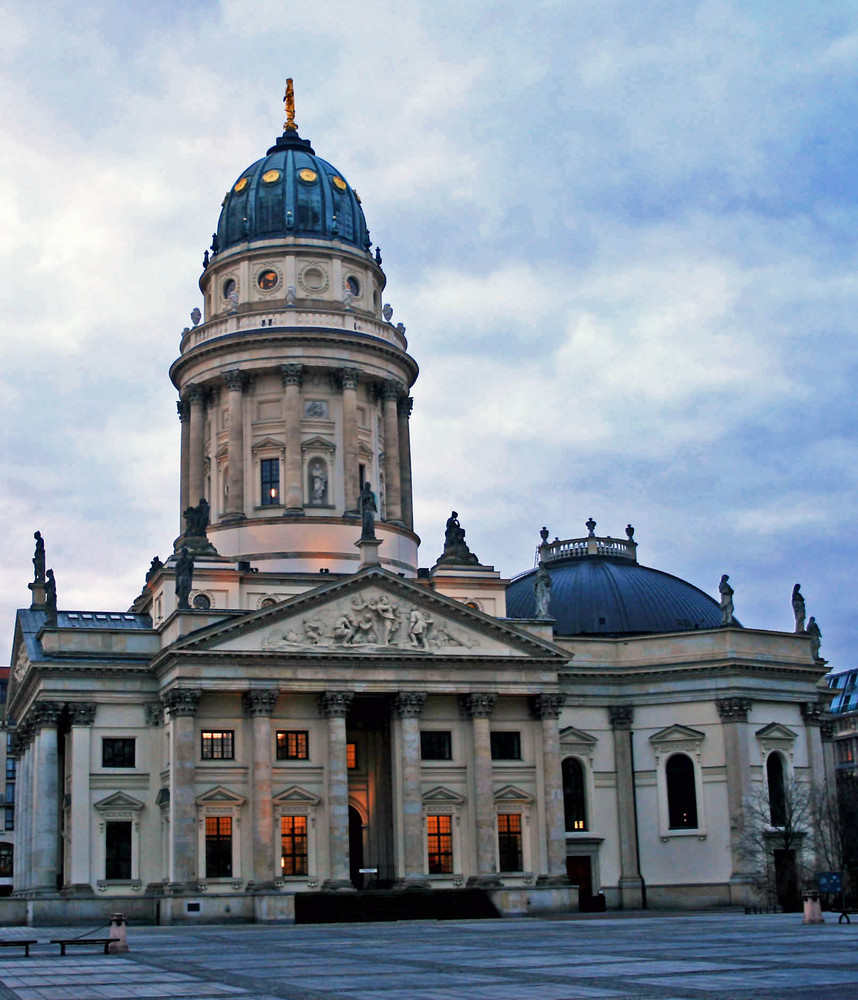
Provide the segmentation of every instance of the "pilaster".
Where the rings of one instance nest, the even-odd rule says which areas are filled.
[[[613,732],[617,798],[618,835],[620,851],[620,872],[619,889],[622,908],[640,908],[643,904],[643,879],[640,871],[635,794],[635,786],[632,745],[633,734],[632,730],[633,708],[629,705],[616,705],[608,708]]]
[[[203,694],[199,689],[173,688],[161,697],[168,714],[170,730],[170,837],[169,878],[171,891],[182,891],[197,880],[197,837],[195,801],[196,731],[195,718]]]
[[[731,882],[741,887],[752,882],[752,876],[748,870],[748,863],[743,856],[742,845],[744,830],[744,803],[750,792],[750,766],[746,728],[748,713],[752,706],[751,699],[735,696],[716,700],[716,705],[722,725],[726,770],[732,868]],[[745,888],[738,888],[735,903],[747,902]]]
[[[384,462],[386,497],[385,520],[401,524],[402,519],[400,469],[400,453],[398,411],[398,399],[404,392],[403,385],[395,380],[387,380],[382,387],[384,426]]]
[[[398,399],[399,449],[401,498],[402,519],[408,530],[413,530],[413,513],[412,472],[410,442],[410,416],[413,406],[413,397],[405,395]]]
[[[358,495],[360,490],[359,475],[359,459],[357,417],[357,390],[359,379],[359,370],[345,367],[340,373],[342,392],[344,467],[344,512],[346,516],[359,516]]]
[[[204,495],[204,476],[203,472],[205,419],[204,394],[203,388],[198,385],[191,385],[186,391],[186,403],[189,414],[188,444],[189,456],[187,461],[188,473],[188,499],[180,512],[182,518],[187,507],[197,504]],[[181,532],[185,530],[184,520],[181,521]],[[183,421],[183,439],[185,434]]]
[[[31,891],[47,894],[57,892],[60,863],[60,818],[57,725],[63,707],[62,703],[45,701],[36,703],[30,710],[35,731],[33,783],[33,797],[31,801],[40,805],[34,812],[34,824],[32,840],[32,874]]]
[[[70,723],[70,760],[66,762],[70,779],[69,788],[70,799],[68,836],[69,840],[69,867],[64,891],[77,895],[91,895],[93,879],[90,862],[90,845],[92,834],[90,810],[91,730],[96,716],[97,706],[96,702],[75,702],[67,704]]]

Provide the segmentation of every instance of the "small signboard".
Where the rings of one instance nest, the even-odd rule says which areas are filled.
[[[840,893],[842,890],[842,874],[839,872],[818,872],[816,876],[819,891],[822,893]]]
[[[377,874],[379,869],[375,868],[362,868],[358,870],[360,874]]]

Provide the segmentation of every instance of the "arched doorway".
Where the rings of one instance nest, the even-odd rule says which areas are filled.
[[[365,867],[364,862],[364,851],[363,820],[360,813],[354,806],[349,806],[349,858],[350,878],[356,889],[363,889],[365,876],[360,873],[360,869]]]

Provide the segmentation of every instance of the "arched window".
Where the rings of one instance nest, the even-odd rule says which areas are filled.
[[[768,756],[766,763],[766,772],[768,792],[770,820],[773,827],[782,827],[786,825],[786,803],[783,759],[780,753],[774,752]]]
[[[582,831],[588,829],[587,820],[584,768],[580,760],[572,756],[563,760],[562,769],[565,822],[565,831]]]
[[[698,823],[694,766],[691,760],[686,754],[676,753],[669,757],[665,766],[667,788],[669,829],[697,829]]]

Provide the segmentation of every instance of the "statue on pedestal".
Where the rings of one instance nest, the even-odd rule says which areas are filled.
[[[184,517],[186,524],[186,528],[185,535],[189,537],[206,537],[206,530],[209,523],[210,511],[210,507],[205,497],[202,497],[196,507],[188,507],[184,512]]]
[[[358,500],[358,505],[360,513],[362,526],[361,535],[361,540],[375,540],[376,538],[374,527],[377,510],[376,499],[368,481],[364,481]]]
[[[187,546],[183,546],[177,560],[175,569],[176,577],[175,592],[178,599],[178,610],[190,610],[189,596],[192,588],[194,561]]]
[[[812,653],[815,659],[820,659],[820,649],[822,633],[815,619],[812,615],[808,621],[806,631],[811,639],[811,647]]]
[[[48,569],[46,573],[45,588],[45,602],[48,613],[51,619],[55,621],[57,613],[57,594],[56,583],[53,569]]]
[[[35,551],[33,559],[34,571],[34,583],[45,583],[45,544],[39,530],[34,533],[35,545]]]
[[[734,618],[733,619],[734,606],[733,599],[734,589],[728,584],[729,576],[723,573],[719,585],[720,605],[722,616],[721,626],[733,624]]]
[[[534,578],[534,590],[536,601],[536,617],[539,619],[550,619],[549,607],[551,594],[551,587],[552,583],[550,575],[544,563],[540,563],[538,570]]]
[[[456,510],[452,511],[450,516],[447,520],[445,528],[445,540],[443,553],[436,564],[471,565],[479,565],[479,558],[470,551],[469,547],[465,540],[465,530],[461,527]]]
[[[796,583],[793,588],[791,601],[795,619],[795,632],[800,633],[804,632],[806,608],[804,598],[800,591],[800,584]]]

